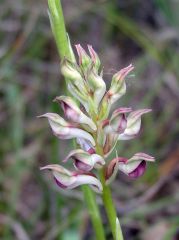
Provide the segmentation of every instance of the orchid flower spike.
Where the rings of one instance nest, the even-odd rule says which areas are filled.
[[[56,182],[58,186],[64,189],[72,189],[83,184],[89,184],[95,191],[102,192],[102,185],[97,176],[92,172],[102,168],[105,172],[106,184],[109,184],[115,177],[119,170],[131,178],[137,178],[143,175],[146,169],[146,162],[154,162],[154,158],[147,154],[139,152],[129,159],[117,156],[112,160],[106,161],[107,158],[114,149],[119,140],[128,140],[133,139],[138,136],[141,128],[141,121],[142,115],[148,113],[152,110],[147,108],[132,111],[131,107],[119,107],[111,113],[112,105],[118,101],[126,92],[126,84],[125,80],[127,76],[134,68],[132,64],[118,71],[113,77],[109,89],[106,88],[106,84],[100,72],[102,68],[100,58],[91,45],[88,45],[88,53],[80,44],[76,44],[76,48],[79,61],[77,64],[70,44],[70,52],[73,57],[71,62],[66,57],[62,60],[61,67],[61,71],[66,80],[70,96],[57,96],[54,101],[60,104],[64,113],[65,119],[56,113],[47,113],[40,116],[47,118],[53,133],[60,139],[75,139],[77,144],[76,149],[70,151],[63,163],[72,161],[75,171],[70,171],[60,165],[53,164],[46,166],[40,169],[47,169],[51,170]]]

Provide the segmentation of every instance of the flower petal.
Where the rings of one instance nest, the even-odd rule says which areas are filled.
[[[76,179],[75,178],[70,171],[69,171],[63,167],[59,165],[55,164],[50,164],[52,165],[43,166],[45,167],[40,168],[40,170],[51,170],[54,177],[58,185],[62,187],[63,188],[67,188],[74,183]]]
[[[155,161],[155,158],[152,156],[145,153],[140,152],[135,154],[134,155],[134,156],[127,161],[130,162],[132,161],[141,159],[146,161],[153,162]]]
[[[76,176],[76,181],[71,187],[71,189],[81,185],[87,184],[90,185],[90,186],[95,192],[100,193],[102,192],[103,188],[101,182],[97,179],[95,175],[81,174],[80,174]]]

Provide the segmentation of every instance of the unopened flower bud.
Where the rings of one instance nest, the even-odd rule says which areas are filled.
[[[101,63],[100,64],[100,60],[97,54],[94,50],[91,45],[88,45],[88,49],[93,63],[94,68],[97,74],[98,72],[98,71],[100,67]]]
[[[86,52],[81,46],[82,45],[78,44],[76,45],[75,45],[79,58],[79,64],[84,71],[86,71],[89,67],[91,63],[92,62],[90,58]]]
[[[88,103],[90,96],[89,97],[87,92],[86,94],[86,90],[82,90],[81,88],[81,84],[79,82],[76,86],[74,83],[70,83],[70,81],[67,85],[69,91],[72,95],[75,98],[82,104],[87,112],[89,112],[89,105]]]
[[[122,96],[126,93],[126,87],[125,78],[129,72],[133,70],[134,67],[133,67],[131,63],[129,66],[121,70],[114,75],[112,79],[111,86],[108,92],[108,94],[110,97],[110,103],[113,104],[115,102]]]
[[[78,170],[87,172],[93,170],[91,169],[95,168],[97,169],[102,167],[105,163],[104,159],[99,155],[97,154],[88,154],[90,153],[83,151],[85,150],[77,149],[72,151],[71,151],[65,159],[64,162],[68,161],[71,158],[76,169]]]
[[[99,104],[101,101],[105,93],[106,89],[106,85],[103,79],[96,73],[95,72],[93,68],[91,69],[90,69],[87,75],[88,82],[93,94],[93,98],[95,103],[96,108],[98,108]]]
[[[72,172],[59,165],[55,164],[51,164],[53,165],[48,165],[44,167],[41,168],[41,170],[51,170],[54,177],[55,181],[60,188],[65,189],[72,189],[78,187],[78,186],[87,184],[97,192],[102,192],[102,185],[99,180],[98,180],[94,174],[91,174],[83,172]]]
[[[73,63],[65,58],[61,63],[61,71],[65,78],[69,79],[67,80],[74,82],[72,81],[76,82],[78,81],[79,83],[83,82],[83,81],[80,71],[78,70],[78,66],[74,63]]]

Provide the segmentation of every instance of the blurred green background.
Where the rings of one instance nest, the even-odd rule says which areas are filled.
[[[179,0],[113,0],[107,1],[101,0],[63,0],[63,6],[68,31],[73,45],[79,43],[84,47],[90,43],[98,53],[104,67],[104,75],[107,85],[115,72],[131,63],[135,65],[135,75],[127,78],[128,93],[118,102],[118,106],[125,106],[137,109],[143,107],[152,108],[153,112],[143,117],[143,125],[140,138],[126,142],[119,142],[117,149],[120,156],[130,157],[136,152],[143,151],[156,157],[156,163],[149,165],[146,174],[139,180],[132,181],[120,173],[112,186],[114,198],[126,240],[175,240],[179,239],[179,143],[178,139],[179,125],[178,117],[179,87]],[[53,111],[61,113],[61,109],[52,100],[59,95],[64,94],[64,81],[60,73],[59,66],[60,61],[50,28],[47,10],[47,0],[0,0],[0,239],[9,240],[40,240],[90,240],[94,239],[91,224],[85,206],[80,188],[68,192],[59,190],[54,184],[49,175],[39,171],[39,167],[49,163],[59,163],[73,146],[71,141],[58,141],[52,134],[46,121],[37,119],[36,116],[46,112]],[[108,240],[112,240],[103,207],[101,208]]]

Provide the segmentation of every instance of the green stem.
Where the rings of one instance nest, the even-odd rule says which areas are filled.
[[[102,198],[103,202],[106,212],[110,225],[112,233],[114,240],[123,240],[123,236],[122,232],[117,215],[114,203],[112,197],[111,191],[109,186],[105,184],[105,168],[99,170],[100,179],[103,187]],[[97,140],[96,143],[96,153],[102,156],[103,156],[103,149],[97,144]]]
[[[117,226],[117,214],[114,205],[111,192],[110,187],[105,184],[104,169],[100,170],[100,176],[101,182],[103,186],[103,191],[102,196],[103,202],[107,215],[111,228],[112,234],[114,239],[117,240],[123,240],[122,230],[121,229],[120,225]]]
[[[66,31],[64,19],[63,12],[60,0],[48,0],[49,12],[50,21],[52,30],[57,46],[60,57],[62,58],[66,56],[67,57],[70,59],[71,57],[71,55],[67,37],[67,33]]]
[[[97,205],[94,193],[87,185],[83,185],[85,186],[82,186],[83,191],[85,200],[88,208],[89,214],[91,218],[94,230],[95,230],[96,239],[99,240],[105,240],[105,237],[103,227],[101,220],[99,209]]]
[[[64,19],[63,12],[60,0],[48,0],[49,12],[50,21],[52,30],[57,46],[59,54],[62,60],[63,57],[67,57],[69,60],[74,61],[74,56],[67,36]],[[97,240],[105,240],[105,236],[99,209],[96,200],[95,196],[92,190],[87,186],[83,186],[83,190],[84,196],[92,222],[95,231],[96,237]]]

